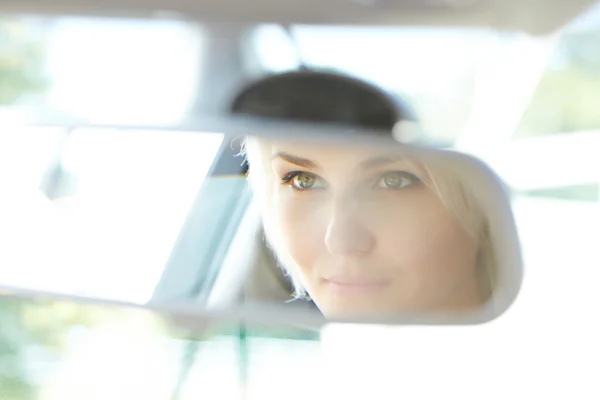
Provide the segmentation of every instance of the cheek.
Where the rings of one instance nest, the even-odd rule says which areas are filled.
[[[282,245],[298,266],[305,274],[312,270],[323,247],[326,228],[325,206],[324,202],[307,196],[290,193],[287,189],[279,190],[275,195],[274,209],[276,218],[275,222],[278,226]]]
[[[477,252],[477,244],[466,232],[450,211],[446,209],[437,196],[431,192],[410,197],[396,202],[393,208],[389,203],[386,207],[386,218],[378,218],[380,227],[378,231],[382,234],[378,237],[379,249],[384,257],[394,265],[409,273],[426,278],[433,284],[438,280],[445,280],[474,272],[475,268]]]

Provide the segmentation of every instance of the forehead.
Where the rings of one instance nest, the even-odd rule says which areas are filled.
[[[401,145],[384,147],[372,145],[368,146],[363,143],[360,145],[355,145],[347,143],[316,142],[298,141],[287,140],[285,141],[279,140],[277,141],[272,141],[270,147],[270,154],[272,158],[278,154],[283,153],[305,158],[318,163],[325,161],[340,161],[359,162],[374,158],[388,157],[399,158],[407,153],[408,149]]]

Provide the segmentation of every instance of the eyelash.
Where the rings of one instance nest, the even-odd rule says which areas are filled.
[[[318,189],[322,188],[298,189],[292,182],[293,179],[302,174],[318,178],[318,176],[314,174],[304,171],[293,171],[283,176],[281,180],[281,185],[289,185],[293,189],[297,191],[308,191]],[[412,173],[405,171],[387,171],[386,173],[382,174],[378,177],[374,186],[377,186],[380,180],[384,178],[388,174],[398,173],[406,177],[412,181],[410,185],[416,184],[421,182],[421,179],[416,175]],[[399,190],[404,188],[384,188],[387,190]]]
[[[281,184],[286,184],[288,183],[294,178],[300,174],[304,172],[300,171],[293,171],[283,176]]]
[[[302,191],[315,190],[313,189],[300,189],[295,186],[292,182],[293,179],[302,174],[310,176],[317,178],[317,175],[309,173],[305,171],[292,171],[284,176],[282,179],[281,184],[284,185],[288,185],[293,189],[297,191]]]
[[[398,174],[402,176],[402,178],[408,179],[410,182],[407,186],[395,188],[383,188],[381,189],[392,190],[400,190],[405,188],[405,187],[413,185],[422,182],[420,178],[416,175],[407,171],[398,170],[396,171],[388,171],[378,177],[376,185],[383,179],[384,179],[386,175],[394,174]]]

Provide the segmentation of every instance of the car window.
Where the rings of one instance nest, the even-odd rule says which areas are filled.
[[[1,238],[4,250],[0,253],[0,264],[5,266],[1,284],[22,286],[39,290],[62,291],[96,297],[143,303],[149,299],[159,279],[179,233],[223,139],[221,134],[203,134],[192,132],[142,132],[105,129],[81,129],[65,132],[31,129],[2,135],[2,175],[7,177],[3,189]]]
[[[198,87],[197,77],[200,70],[202,37],[195,24],[159,19],[142,20],[115,18],[57,17],[6,17],[0,25],[7,34],[2,37],[10,46],[3,51],[7,68],[13,63],[18,63],[26,68],[12,73],[11,85],[4,90],[4,102],[19,106],[21,113],[38,114],[48,118],[70,117],[91,124],[141,124],[145,126],[156,124],[172,124],[180,120],[191,105]],[[8,97],[20,91],[18,98]]]
[[[161,19],[142,20],[115,18],[4,16],[0,21],[0,119],[3,128],[0,132],[0,159],[3,194],[0,210],[3,222],[0,228],[1,247],[0,262],[5,268],[0,281],[4,284],[138,302],[147,302],[159,280],[168,258],[198,191],[223,139],[221,134],[173,131],[162,129],[150,131],[114,129],[86,129],[75,126],[51,127],[35,126],[23,127],[21,122],[31,116],[61,120],[65,115],[86,125],[120,124],[173,125],[192,107],[198,84],[201,35],[195,24]]]
[[[600,92],[600,57],[595,50],[600,42],[600,6],[597,5],[563,29],[559,36],[544,73],[540,79],[530,102],[516,131],[514,136],[529,136],[552,135],[564,133],[578,133],[600,129],[600,117],[594,106]]]

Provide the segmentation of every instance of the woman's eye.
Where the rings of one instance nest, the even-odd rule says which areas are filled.
[[[302,173],[296,176],[292,181],[294,186],[299,189],[303,190],[312,188],[315,184],[316,179],[314,176]]]
[[[378,183],[379,187],[390,189],[398,189],[406,187],[410,185],[419,181],[418,177],[413,174],[403,171],[397,171],[384,174],[380,179]]]
[[[303,172],[294,172],[285,176],[282,183],[290,185],[293,188],[297,190],[306,190],[319,188],[323,186],[318,177],[312,174],[307,173]]]

